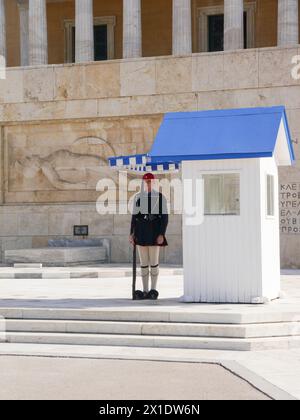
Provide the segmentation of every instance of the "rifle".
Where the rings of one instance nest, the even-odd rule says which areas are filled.
[[[135,300],[137,299],[136,292],[136,283],[137,271],[137,267],[136,248],[136,244],[134,244],[133,249],[133,269],[132,274],[133,272],[132,279],[132,299]]]

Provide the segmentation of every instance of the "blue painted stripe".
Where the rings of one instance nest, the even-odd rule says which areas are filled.
[[[110,167],[118,167],[132,165],[143,165],[147,163],[148,159],[148,155],[143,154],[139,154],[137,155],[132,155],[115,157],[111,157],[108,159]]]

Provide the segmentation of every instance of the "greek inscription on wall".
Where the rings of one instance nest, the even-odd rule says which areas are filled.
[[[280,202],[280,230],[282,234],[300,234],[300,183],[294,182],[296,183],[282,184],[280,186],[280,196],[279,194]]]

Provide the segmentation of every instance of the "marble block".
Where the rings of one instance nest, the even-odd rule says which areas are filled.
[[[62,266],[70,264],[91,263],[107,262],[107,251],[105,247],[51,247],[47,248],[43,248],[11,250],[5,250],[5,264],[24,263],[39,263],[52,266]]]

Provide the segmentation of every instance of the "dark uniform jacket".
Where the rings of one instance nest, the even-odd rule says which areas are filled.
[[[165,236],[168,223],[168,215],[167,202],[164,196],[160,193],[156,191],[151,191],[150,193],[144,192],[139,193],[135,198],[131,226],[131,233],[134,237],[136,245],[145,246],[157,246],[157,239],[160,235],[164,235],[164,242],[161,246],[167,246],[168,244]]]

